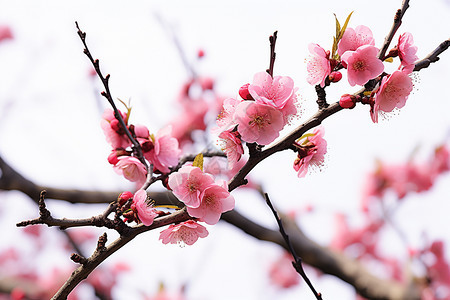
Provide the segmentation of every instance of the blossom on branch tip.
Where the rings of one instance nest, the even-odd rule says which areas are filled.
[[[228,161],[228,169],[232,169],[236,163],[240,160],[241,156],[245,153],[240,138],[238,131],[233,131],[227,130],[229,131],[223,131],[219,136],[221,143],[220,147],[225,153],[227,157]]]
[[[402,108],[405,104],[407,99],[413,88],[412,80],[407,74],[407,73],[401,70],[397,70],[390,75],[383,77],[380,86],[375,95],[374,104],[371,110],[371,117],[373,122],[376,123],[378,122],[378,117],[381,112],[390,112],[396,108]]]
[[[169,178],[168,183],[173,192],[174,195],[188,207],[199,207],[201,200],[200,195],[205,188],[210,185],[214,183],[214,179],[212,175],[204,173],[200,168],[191,166],[184,166],[176,172],[170,174]]]
[[[368,45],[375,46],[375,41],[373,37],[372,31],[367,27],[363,25],[359,25],[355,29],[347,27],[342,38],[339,42],[338,47],[338,53],[340,57],[347,51],[354,51],[358,48],[364,45]]]
[[[418,58],[416,54],[417,50],[417,46],[414,46],[414,42],[413,39],[412,34],[408,32],[405,32],[399,36],[397,48],[399,57],[400,57],[401,63],[404,67],[410,69],[410,70],[414,69],[414,65],[415,61],[417,61]]]
[[[144,184],[146,180],[147,170],[145,166],[136,157],[128,156],[119,156],[117,164],[113,168],[119,175],[123,175],[126,179],[132,182],[136,182],[140,187]]]
[[[208,232],[205,227],[192,220],[190,220],[174,225],[169,225],[169,227],[161,232],[159,238],[164,245],[169,243],[174,244],[182,244],[193,245],[199,238],[203,238],[208,236]]]
[[[158,216],[158,214],[153,206],[149,201],[147,197],[147,194],[145,190],[139,190],[134,194],[132,208],[135,207],[139,219],[145,226],[149,226],[153,224],[154,218]]]
[[[324,133],[324,129],[322,126],[318,126],[311,134],[306,134],[298,140],[295,146],[297,147],[298,155],[294,163],[293,167],[298,173],[299,178],[303,177],[307,174],[309,167],[320,167],[324,162],[325,155],[327,151],[327,143],[325,139],[323,139]]]
[[[349,83],[351,86],[358,85],[362,85],[366,84],[369,80],[375,78],[383,72],[384,68],[383,62],[377,58],[378,50],[376,47],[369,45],[365,45],[358,48],[354,51],[346,51],[342,56],[342,60],[345,64],[347,68],[348,78]]]
[[[331,67],[329,59],[329,56],[323,48],[317,44],[310,43],[308,47],[311,54],[312,54],[311,58],[307,62],[307,71],[308,75],[307,78],[307,82],[312,85],[316,85],[320,84],[322,88],[325,86],[325,82],[327,78],[331,71]]]
[[[255,142],[262,145],[267,145],[276,139],[284,126],[283,114],[278,110],[271,106],[257,103],[254,101],[243,101],[237,105],[234,119],[238,126],[238,130],[241,135],[242,140],[251,143]]]

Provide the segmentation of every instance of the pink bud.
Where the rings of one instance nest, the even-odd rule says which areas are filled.
[[[197,54],[198,58],[200,58],[204,57],[205,53],[203,49],[199,49]]]
[[[124,192],[123,192],[119,195],[118,200],[120,206],[124,205],[127,201],[133,197],[133,194],[131,192],[127,191],[126,191]]]
[[[339,103],[342,108],[346,108],[351,109],[355,107],[356,105],[356,96],[348,94],[345,94],[340,98]]]
[[[329,76],[330,83],[331,82],[338,82],[342,79],[342,75],[341,72],[332,72]]]
[[[108,161],[111,165],[115,165],[119,161],[117,157],[116,151],[114,149],[108,157]]]
[[[200,84],[203,91],[208,90],[213,90],[214,84],[214,80],[212,78],[208,77],[203,77],[205,78],[200,78]]]
[[[239,89],[239,95],[243,98],[241,99],[248,100],[254,100],[254,99],[249,92],[248,87],[249,87],[249,83],[245,84]]]

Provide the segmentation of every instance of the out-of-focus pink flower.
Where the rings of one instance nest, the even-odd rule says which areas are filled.
[[[153,222],[155,217],[159,216],[158,215],[155,209],[148,200],[146,191],[144,190],[139,190],[134,194],[132,208],[134,204],[134,206],[137,211],[138,216],[140,221],[146,226],[150,226]]]
[[[192,220],[190,220],[174,225],[169,225],[169,227],[160,233],[160,239],[164,245],[169,243],[174,244],[182,244],[193,245],[199,238],[203,238],[208,236],[208,232],[205,227]]]
[[[144,155],[147,160],[150,161],[157,170],[163,173],[167,173],[170,171],[169,167],[172,167],[178,164],[178,162],[181,151],[179,148],[178,140],[172,136],[172,130],[171,126],[166,126],[157,132],[153,142],[153,148],[148,152],[144,152]]]
[[[344,61],[347,67],[348,79],[350,85],[353,86],[357,84],[359,85],[363,85],[371,79],[375,78],[383,72],[384,68],[382,61],[377,58],[378,50],[376,47],[369,45],[365,45],[358,48],[354,51],[346,51],[342,56],[342,61]]]
[[[253,83],[248,86],[248,90],[252,97],[257,103],[264,104],[268,105],[280,110],[283,109],[286,104],[291,97],[295,97],[294,88],[294,82],[290,77],[286,76],[277,76],[273,77],[266,72],[260,72],[255,74],[253,79]]]
[[[187,207],[187,210],[190,215],[199,219],[210,225],[216,224],[219,220],[222,213],[233,209],[235,204],[234,198],[228,191],[227,187],[225,182],[225,186],[221,186],[214,184],[210,185],[204,189],[200,196],[201,202],[199,206],[195,208],[191,207]]]
[[[240,159],[244,152],[241,140],[237,131],[232,131],[228,130],[221,133],[218,137],[222,140],[221,147],[222,151],[224,151],[227,157],[228,161],[228,169],[232,169],[234,166]]]
[[[105,135],[107,142],[110,143],[113,149],[122,148],[126,148],[131,145],[131,144],[118,120],[115,118],[113,109],[106,109],[103,114],[101,122],[101,127]],[[127,115],[121,112],[120,111],[122,119],[126,122],[124,123],[127,124]]]
[[[132,182],[136,182],[140,187],[144,184],[146,180],[147,171],[145,166],[135,157],[127,156],[118,156],[118,162],[113,168],[119,175],[123,175],[126,179]]]
[[[13,35],[10,27],[6,25],[0,25],[0,42],[5,41],[3,40],[13,39]]]
[[[300,282],[300,275],[296,271],[292,265],[293,259],[291,253],[285,252],[277,261],[273,262],[269,270],[269,276],[272,283],[282,288],[289,288],[296,285]]]
[[[374,123],[378,123],[378,116],[380,111],[385,112],[391,112],[395,108],[402,108],[405,104],[407,99],[413,88],[412,80],[406,73],[400,70],[395,70],[391,75],[385,76],[382,80],[379,88],[375,95],[375,100],[373,109],[371,111],[371,117]]]
[[[313,130],[312,134],[307,134],[304,140],[300,139],[299,150],[298,156],[294,162],[294,168],[298,173],[299,178],[303,177],[307,174],[309,167],[319,167],[323,164],[325,155],[327,151],[327,143],[325,139],[323,139],[324,133],[324,128],[320,126]]]
[[[243,101],[236,106],[235,121],[238,125],[238,130],[241,135],[242,140],[251,143],[255,142],[262,145],[267,145],[276,139],[284,126],[283,114],[278,110],[271,106],[257,103],[253,101]]]
[[[200,168],[191,166],[184,166],[176,172],[170,174],[169,178],[168,183],[174,194],[181,201],[188,207],[192,207],[194,208],[200,206],[200,202],[201,200],[200,195],[206,187],[214,183],[214,179],[212,175],[204,173]]]
[[[331,68],[328,55],[324,49],[317,44],[310,43],[308,47],[311,54],[312,54],[311,58],[307,61],[307,73],[308,71],[307,81],[309,84],[314,85],[320,84],[321,88],[325,86],[325,82],[327,78],[331,71]]]
[[[400,56],[401,63],[405,68],[409,68],[412,71],[415,62],[418,58],[416,54],[417,50],[417,46],[414,46],[414,43],[412,34],[408,32],[405,32],[399,36],[398,45],[397,44],[399,58]]]
[[[355,29],[347,27],[343,36],[338,45],[338,53],[341,57],[346,51],[354,51],[358,48],[364,45],[368,45],[375,46],[375,41],[373,35],[370,29],[363,25],[359,25]]]

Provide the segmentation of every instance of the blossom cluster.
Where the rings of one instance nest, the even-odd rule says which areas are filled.
[[[375,47],[375,41],[371,30],[363,24],[354,28],[345,28],[342,34],[335,41],[333,52],[327,51],[317,44],[310,44],[309,49],[311,56],[307,63],[307,82],[313,85],[319,85],[323,88],[333,82],[339,81],[342,76],[339,70],[346,69],[348,82],[352,86],[358,85],[365,86],[370,80],[378,78],[380,82],[371,92],[366,101],[362,101],[360,97],[346,94],[341,97],[340,104],[343,108],[353,108],[357,100],[371,105],[370,114],[373,122],[377,123],[380,114],[388,113],[403,107],[413,88],[413,83],[410,77],[415,65],[417,48],[414,44],[412,35],[407,32],[400,35],[396,46],[384,57],[379,57],[380,50]],[[400,66],[391,74],[384,73],[385,69],[383,61],[390,61],[394,57],[400,57]]]
[[[155,134],[150,134],[147,127],[140,125],[128,125],[130,110],[126,113],[119,111],[121,117],[128,129],[140,145],[143,154],[143,158],[139,158],[136,154],[136,150],[127,136],[125,130],[116,117],[112,109],[106,109],[102,117],[101,126],[106,137],[107,142],[112,146],[112,151],[108,158],[108,162],[114,166],[114,170],[119,174],[124,176],[128,180],[136,183],[140,187],[145,183],[148,171],[142,160],[145,159],[152,165],[153,172],[165,173],[169,173],[170,168],[177,165],[181,153],[177,139],[172,136],[170,125],[161,129]]]

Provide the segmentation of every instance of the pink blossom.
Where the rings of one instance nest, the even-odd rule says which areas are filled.
[[[101,122],[101,127],[106,137],[107,142],[110,143],[113,149],[122,148],[126,148],[131,145],[130,141],[126,135],[124,130],[117,119],[115,118],[113,109],[106,109],[103,114]],[[123,120],[127,123],[127,115],[121,112],[120,112]]]
[[[210,225],[216,224],[219,220],[222,213],[233,209],[235,204],[234,198],[228,191],[226,184],[223,186],[212,184],[204,189],[200,196],[201,202],[199,206],[195,208],[191,207],[187,207],[188,214],[194,217],[200,218],[200,220]]]
[[[338,53],[341,57],[346,51],[354,51],[358,48],[364,45],[368,45],[375,46],[375,41],[373,35],[370,29],[364,25],[360,25],[354,29],[347,27],[343,36],[338,45]]]
[[[321,88],[325,86],[325,82],[327,78],[331,71],[331,68],[328,55],[324,49],[317,44],[310,43],[308,47],[310,52],[313,56],[308,60],[307,65],[307,70],[308,74],[307,78],[307,82],[312,85],[316,85],[320,84]]]
[[[127,156],[118,156],[118,162],[113,168],[119,175],[123,175],[126,179],[132,182],[136,182],[140,187],[144,184],[146,180],[147,171],[145,166],[135,157]]]
[[[416,54],[417,50],[417,46],[414,46],[414,43],[412,34],[408,32],[401,34],[399,37],[397,48],[398,48],[398,54],[400,58],[401,62],[402,65],[412,70],[414,68],[414,64],[415,62],[418,58]]]
[[[181,103],[183,108],[181,115],[176,116],[176,118],[170,123],[172,127],[172,136],[177,139],[180,145],[192,142],[191,133],[195,130],[205,130],[206,126],[204,118],[205,118],[205,114],[210,110],[210,106],[204,99],[193,100],[185,100]]]
[[[204,173],[200,168],[191,166],[184,166],[176,172],[170,174],[169,178],[168,183],[174,194],[180,201],[184,202],[187,207],[191,207],[195,208],[200,206],[200,202],[201,200],[200,196],[204,189],[208,186],[214,183],[214,179],[212,175]]]
[[[134,206],[137,211],[138,216],[140,221],[146,226],[150,226],[153,222],[155,217],[159,216],[158,215],[154,207],[150,204],[148,200],[146,191],[144,190],[139,190],[134,194],[132,208],[134,204]]]
[[[153,142],[153,148],[149,152],[145,152],[144,155],[147,160],[150,161],[157,170],[163,173],[167,173],[171,170],[169,168],[177,165],[181,151],[179,148],[178,140],[171,135],[172,130],[171,126],[166,126],[157,132]]]
[[[235,164],[239,161],[244,152],[244,150],[238,132],[229,130],[222,132],[219,136],[222,142],[221,147],[222,151],[224,151],[227,157],[228,161],[228,169],[232,169]]]
[[[267,145],[276,139],[279,135],[280,130],[284,127],[283,115],[279,110],[267,105],[257,103],[253,101],[243,101],[236,107],[235,120],[238,125],[238,130],[241,135],[242,140],[251,143],[255,142],[262,145]]]
[[[306,136],[305,140],[298,144],[299,151],[298,156],[294,163],[294,168],[298,173],[299,178],[303,177],[308,173],[308,168],[313,167],[319,167],[323,164],[325,155],[327,151],[327,142],[323,139],[324,133],[324,128],[321,126],[313,130],[312,134]]]
[[[390,75],[383,77],[379,88],[375,95],[375,100],[373,109],[371,111],[371,116],[374,123],[378,123],[378,116],[380,111],[387,112],[391,112],[395,108],[402,108],[405,104],[407,99],[413,88],[412,80],[406,73],[400,70],[396,70],[395,72]]]
[[[234,118],[235,113],[237,105],[242,102],[241,101],[233,98],[228,98],[223,101],[222,111],[221,109],[221,111],[217,117],[216,123],[219,128],[215,128],[213,129],[213,133],[218,133],[227,130],[232,129],[236,126],[236,122]]]
[[[5,41],[3,40],[13,39],[13,35],[11,30],[9,26],[5,25],[0,25],[0,42]]]
[[[346,51],[342,56],[342,61],[344,61],[347,66],[348,80],[350,85],[353,86],[357,84],[359,85],[363,85],[371,79],[375,78],[383,72],[384,68],[382,61],[377,58],[378,49],[373,46],[369,45],[365,45],[358,48],[354,51]]]
[[[273,107],[277,109],[283,109],[287,102],[291,97],[295,97],[294,90],[294,82],[290,77],[286,76],[277,76],[273,77],[266,72],[260,72],[254,75],[253,83],[248,86],[248,90],[251,95],[256,102],[261,104],[265,104]]]
[[[134,132],[137,138],[149,138],[149,131],[147,127],[142,125],[135,125],[134,128]]]
[[[172,244],[178,244],[183,243],[189,245],[193,245],[197,241],[199,237],[202,238],[207,237],[208,233],[207,229],[203,226],[192,220],[190,220],[174,225],[169,225],[169,227],[160,233],[160,239],[164,245],[170,243]]]
[[[296,271],[292,264],[293,260],[292,255],[286,251],[279,259],[272,264],[269,270],[269,275],[271,282],[277,286],[284,288],[289,288],[296,285],[300,282],[300,275]]]

